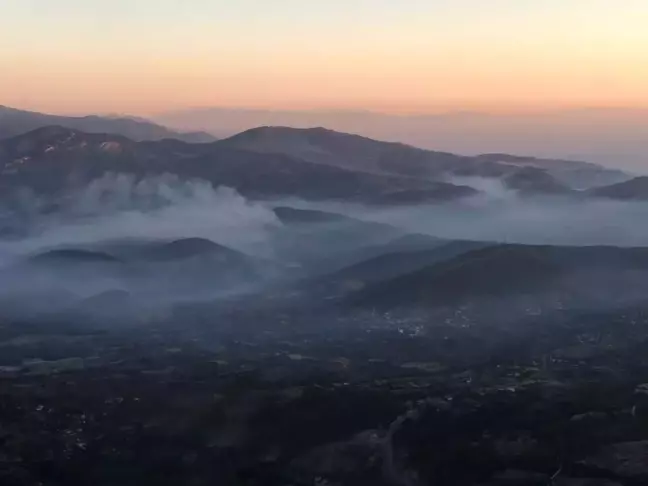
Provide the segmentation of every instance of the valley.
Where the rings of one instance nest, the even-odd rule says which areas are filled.
[[[137,141],[118,134],[87,133],[70,128],[46,126],[0,141],[0,454],[0,482],[9,486],[161,485],[320,486],[528,485],[585,486],[642,485],[648,480],[645,457],[648,441],[648,239],[641,222],[647,211],[641,178],[609,181],[607,169],[584,163],[497,155],[469,157],[431,151],[320,129],[258,128],[221,141],[194,143],[173,139]],[[586,169],[601,185],[570,184],[566,176]]]

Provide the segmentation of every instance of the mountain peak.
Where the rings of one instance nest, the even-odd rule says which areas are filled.
[[[350,134],[335,131],[321,126],[306,128],[298,128],[286,126],[270,125],[263,125],[265,126],[254,127],[234,135],[225,140],[234,140],[244,138],[263,136],[304,136],[310,134],[323,134],[349,136]]]
[[[400,173],[408,171],[407,165],[410,160],[424,154],[435,154],[435,152],[426,151],[398,143],[378,141],[358,135],[334,131],[320,126],[309,128],[296,128],[273,126],[264,126],[242,132],[220,142],[224,145],[235,148],[267,154],[273,153],[286,155],[313,163],[334,166],[357,171],[380,173]],[[412,175],[422,175],[430,169],[421,164],[420,160],[416,160]]]

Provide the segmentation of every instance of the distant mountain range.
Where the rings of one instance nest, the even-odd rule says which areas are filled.
[[[193,132],[185,132],[175,131],[147,120],[139,118],[99,116],[94,115],[78,117],[60,116],[14,109],[0,105],[0,139],[17,136],[45,126],[59,126],[73,129],[89,133],[107,133],[121,135],[137,141],[158,140],[170,138],[182,140],[188,142],[211,142],[217,139],[206,132],[197,131]]]
[[[570,109],[531,113],[497,113],[462,111],[428,114],[399,115],[365,111],[323,110],[278,110],[215,108],[197,108],[166,113],[154,117],[155,121],[177,129],[190,130],[205,130],[223,138],[257,126],[288,126],[298,128],[322,126],[338,131],[359,134],[377,139],[401,142],[424,148],[468,155],[476,155],[484,153],[533,154],[539,157],[589,161],[640,172],[645,171],[647,158],[645,141],[648,137],[648,109],[642,108],[631,109],[613,108]],[[600,185],[595,179],[593,185]]]
[[[48,126],[14,137],[0,140],[0,188],[6,191],[22,186],[31,187],[39,192],[55,192],[67,187],[80,185],[109,172],[129,173],[139,177],[168,173],[184,177],[205,179],[216,185],[230,186],[251,197],[292,196],[314,199],[344,199],[380,204],[409,204],[446,201],[478,194],[479,190],[468,182],[472,178],[490,178],[500,181],[503,186],[522,195],[578,195],[629,198],[619,187],[636,186],[638,182],[629,182],[630,176],[589,163],[497,154],[472,157],[425,150],[397,143],[383,142],[321,128],[299,129],[280,127],[263,127],[247,131],[225,140],[208,143],[188,143],[180,140],[138,141],[116,134],[90,133],[59,126]],[[601,187],[587,191],[578,190],[569,180],[584,171],[601,182],[610,180],[618,186],[609,190]],[[648,198],[648,192],[635,191],[634,198]]]
[[[0,141],[0,187],[5,193],[21,186],[30,187],[38,192],[53,193],[69,187],[76,187],[110,172],[133,174],[139,177],[169,173],[184,177],[205,179],[216,185],[230,186],[251,197],[290,195],[319,199],[343,199],[379,203],[395,194],[403,196],[413,190],[418,198],[445,200],[477,193],[474,189],[442,182],[410,178],[394,175],[369,173],[309,162],[282,154],[266,154],[234,148],[218,142],[209,144],[190,144],[175,140],[167,140],[156,142],[136,142],[121,136],[100,134],[90,134],[60,127],[45,127],[29,133]]]
[[[592,186],[603,185],[626,180],[630,177],[620,171],[607,169],[592,163],[497,154],[488,154],[471,157],[422,149],[405,144],[377,141],[366,137],[338,132],[323,128],[299,129],[280,127],[258,127],[241,133],[222,141],[222,145],[263,153],[280,153],[311,162],[376,173],[396,174],[402,176],[438,179],[445,176],[471,176],[492,177],[515,176],[509,180],[514,189],[524,190],[528,189],[533,192],[563,192],[570,187],[576,189]]]

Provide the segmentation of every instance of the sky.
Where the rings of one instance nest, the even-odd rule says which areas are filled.
[[[0,104],[53,113],[122,113],[150,115],[171,110],[209,106],[284,109],[342,109],[410,113],[456,110],[538,110],[579,107],[648,107],[648,0],[54,0],[0,0]]]

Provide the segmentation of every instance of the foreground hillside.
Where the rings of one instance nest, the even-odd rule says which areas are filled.
[[[245,219],[245,210],[230,199],[204,197],[180,213],[171,187],[166,209],[133,206],[107,214],[69,214],[51,205],[23,233],[0,239],[0,384],[0,483],[10,485],[84,486],[197,485],[286,486],[338,485],[343,486],[545,486],[640,486],[648,481],[645,457],[648,444],[648,293],[648,249],[504,244],[485,241],[452,241],[389,224],[325,210],[242,202],[262,217],[252,245],[242,251],[246,225],[232,225],[232,219]],[[123,165],[147,172],[151,163],[174,168],[174,158],[188,149],[181,141],[142,145],[125,139],[76,137],[56,129],[53,149],[15,139],[10,153],[29,158],[12,175],[33,176],[49,164],[81,171],[92,162],[101,169],[123,155]],[[302,167],[351,172],[279,156],[260,156],[273,167]],[[258,170],[260,154],[228,149],[249,170]],[[195,147],[201,164],[218,163],[209,144]],[[170,228],[184,233],[181,237],[168,238]],[[211,238],[195,236],[209,226]],[[197,225],[176,224],[197,219]]]
[[[436,264],[426,265],[412,272],[370,284],[350,295],[349,302],[365,307],[381,309],[434,308],[450,308],[475,305],[496,305],[505,313],[526,312],[532,309],[611,307],[639,302],[648,297],[648,293],[643,290],[648,282],[648,250],[644,248],[590,247],[558,247],[508,244],[504,245],[491,245],[465,252]],[[517,309],[516,298],[526,305],[526,309]]]

